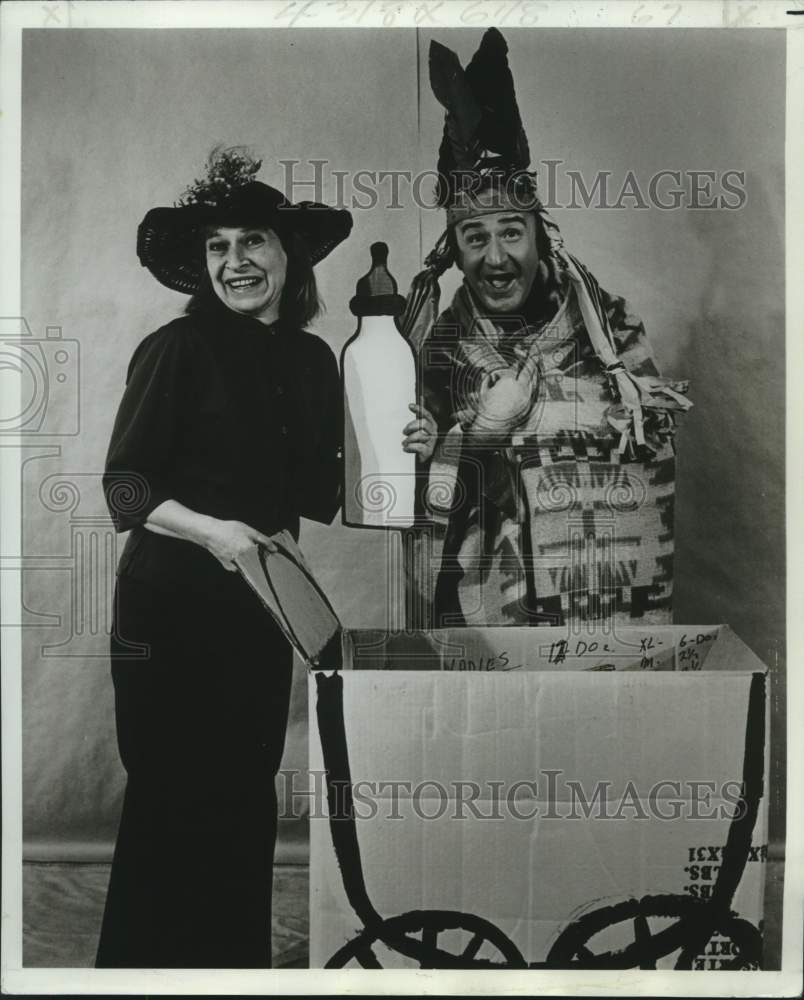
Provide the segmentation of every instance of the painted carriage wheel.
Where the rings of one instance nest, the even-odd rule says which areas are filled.
[[[339,949],[326,964],[325,968],[340,968],[356,963],[364,968],[382,968],[381,956],[385,950],[405,956],[418,968],[514,968],[525,969],[527,964],[515,944],[501,931],[488,921],[474,915],[455,911],[419,910],[388,919],[363,931]],[[441,934],[449,934],[449,940],[438,942]]]
[[[690,969],[696,955],[691,952],[688,943],[691,930],[700,918],[707,918],[707,902],[669,894],[632,899],[590,911],[571,923],[561,932],[551,948],[546,963],[547,967],[560,968],[579,966],[586,968],[655,968],[658,960],[679,951],[675,967],[679,969]],[[714,933],[729,943],[728,956],[721,967],[725,969],[752,969],[761,967],[761,934],[752,924],[731,914],[726,914],[715,924]],[[595,950],[593,938],[607,929],[631,923],[631,928],[623,927],[621,934],[626,942],[622,948],[600,951]]]
[[[729,943],[731,954],[721,959],[720,970],[758,970],[762,968],[762,936],[758,928],[747,920],[731,915],[717,930],[718,935]],[[681,953],[674,968],[692,970],[695,952],[683,947]]]

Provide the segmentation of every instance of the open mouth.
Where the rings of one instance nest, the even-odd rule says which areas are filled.
[[[499,294],[504,294],[510,291],[516,280],[516,275],[509,273],[495,275],[485,276],[483,280],[485,285],[494,293]]]
[[[238,292],[246,291],[255,288],[262,282],[262,278],[257,276],[248,276],[239,278],[231,279],[226,282],[227,288],[233,291]]]

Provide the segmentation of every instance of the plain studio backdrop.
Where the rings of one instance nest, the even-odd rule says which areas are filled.
[[[137,262],[136,227],[149,207],[171,204],[201,171],[212,145],[248,144],[265,159],[261,179],[282,188],[287,175],[278,160],[297,160],[296,180],[313,178],[312,160],[323,160],[324,200],[338,197],[333,171],[347,171],[346,197],[355,171],[434,170],[444,117],[426,82],[429,33],[400,30],[28,30],[23,41],[22,255],[23,313],[35,338],[51,334],[41,353],[48,376],[45,419],[27,454],[24,469],[25,646],[23,672],[25,858],[107,860],[113,845],[124,780],[116,749],[106,633],[116,554],[100,488],[105,452],[131,354],[142,337],[182,312],[186,299],[159,285]],[[609,171],[614,198],[631,170],[646,197],[650,176],[661,170],[744,171],[746,202],[739,211],[639,208],[628,198],[621,210],[556,208],[566,242],[608,290],[622,294],[643,319],[663,372],[691,380],[692,409],[679,432],[674,620],[681,623],[729,623],[782,680],[784,665],[784,172],[785,40],[782,31],[506,30],[511,66],[534,161],[559,160],[556,197],[568,201],[570,169],[591,185],[596,171]],[[354,234],[316,270],[328,311],[313,327],[337,353],[356,327],[347,306],[376,239],[390,244],[390,266],[403,292],[443,227],[443,213],[417,209],[404,183],[395,209],[385,182],[377,208],[354,211]],[[345,625],[364,628],[400,622],[398,537],[393,533],[303,523],[301,545]],[[305,673],[298,669],[284,766],[303,770],[306,765]],[[281,822],[278,861],[302,861],[307,857],[304,819]],[[481,31],[443,29],[434,35],[467,62],[481,40]],[[286,191],[296,200],[316,198],[312,187]],[[443,282],[445,305],[458,280],[453,272]]]

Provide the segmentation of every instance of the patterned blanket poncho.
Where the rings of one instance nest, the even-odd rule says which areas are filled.
[[[530,327],[521,320],[481,319],[466,284],[417,346],[424,402],[439,424],[439,439],[429,470],[424,502],[430,528],[419,534],[413,568],[415,598],[425,610],[421,624],[432,627],[462,624],[560,624],[596,620],[661,623],[671,621],[674,475],[674,410],[687,409],[686,384],[659,377],[640,319],[630,314],[624,300],[602,291],[588,272],[573,259],[565,279],[561,306],[550,321]],[[515,375],[528,384],[527,403],[512,418],[484,418],[484,386]]]

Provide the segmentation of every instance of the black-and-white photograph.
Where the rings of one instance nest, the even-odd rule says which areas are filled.
[[[499,972],[482,991],[597,988],[647,994],[783,995],[801,979],[801,875],[788,770],[788,712],[799,689],[786,683],[798,625],[788,619],[792,461],[789,409],[797,405],[790,311],[790,144],[802,143],[788,88],[804,63],[785,5],[469,3],[88,4],[6,4],[3,107],[19,107],[16,131],[5,121],[4,216],[19,229],[19,270],[3,278],[2,336],[4,864],[3,988],[11,992],[209,991],[211,969],[245,992],[287,990],[284,970],[319,970],[309,991],[466,992],[475,972]],[[447,970],[456,979],[393,979],[400,970]]]

